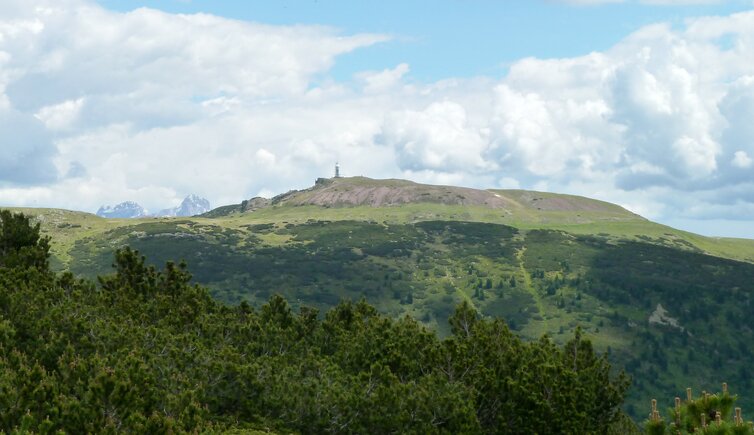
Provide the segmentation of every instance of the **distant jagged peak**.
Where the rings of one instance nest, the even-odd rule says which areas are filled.
[[[202,214],[207,212],[211,209],[209,200],[194,194],[187,195],[179,206],[161,210],[155,215],[158,217],[188,217]]]
[[[209,204],[208,200],[195,194],[189,194],[184,198],[183,203],[205,204]]]
[[[133,201],[126,201],[113,206],[103,206],[99,208],[96,214],[98,216],[106,218],[139,218],[148,216],[147,210],[137,203]]]
[[[100,207],[96,214],[101,217],[108,218],[132,218],[155,217],[188,217],[198,215],[205,213],[211,209],[210,202],[206,199],[194,194],[190,194],[184,198],[180,205],[172,208],[163,209],[156,213],[151,214],[139,204],[133,201],[126,201],[113,206],[104,206]]]
[[[206,212],[211,209],[210,202],[205,198],[198,196],[194,194],[190,194],[183,200],[176,214],[178,216],[192,216],[201,214]]]

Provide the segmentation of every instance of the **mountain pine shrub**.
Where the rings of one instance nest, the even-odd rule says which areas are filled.
[[[754,435],[754,421],[745,422],[742,416],[742,411],[740,407],[733,407],[738,397],[729,393],[727,383],[722,383],[722,393],[712,394],[705,391],[697,398],[693,397],[691,388],[686,389],[686,400],[682,401],[680,397],[675,397],[675,407],[668,410],[669,420],[663,419],[657,409],[657,401],[652,398],[650,417],[645,424],[646,434],[651,435],[683,435],[690,434],[713,435]]]

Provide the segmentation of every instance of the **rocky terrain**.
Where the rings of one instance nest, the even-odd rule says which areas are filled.
[[[413,203],[436,203],[450,205],[475,206],[482,206],[497,209],[508,209],[516,206],[510,200],[498,194],[488,191],[462,187],[426,185],[404,180],[375,180],[364,177],[320,179],[313,188],[302,191],[295,191],[273,199],[273,204],[283,203],[289,205],[313,205],[329,207],[354,206],[387,207]]]
[[[326,208],[371,207],[375,208],[396,207],[409,204],[429,204],[490,209],[511,217],[523,214],[527,219],[532,216],[531,212],[563,212],[578,217],[575,212],[595,213],[602,214],[605,218],[631,220],[644,220],[643,218],[617,205],[579,196],[520,190],[488,190],[463,187],[419,184],[411,181],[394,179],[378,180],[365,177],[318,179],[312,187],[304,190],[292,190],[269,199],[257,197],[244,201],[238,205],[226,206],[214,210],[206,217],[215,217],[237,213],[255,212],[272,207],[316,206]]]

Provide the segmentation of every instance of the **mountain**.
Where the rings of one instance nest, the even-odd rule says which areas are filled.
[[[745,239],[706,237],[652,222],[615,204],[579,196],[521,190],[483,190],[446,186],[425,185],[405,180],[377,180],[364,177],[318,179],[312,187],[304,190],[293,190],[269,199],[253,198],[238,204],[219,207],[201,216],[209,218],[226,218],[248,220],[258,223],[284,222],[301,223],[312,220],[335,221],[347,220],[407,223],[431,220],[442,220],[504,224],[524,230],[541,229],[559,230],[581,235],[597,235],[611,239],[640,241],[754,263],[754,241]],[[507,203],[506,207],[495,207],[489,195],[495,195]]]
[[[101,206],[95,215],[106,218],[139,218],[148,216],[147,211],[137,203],[132,201],[127,201],[116,205],[114,207],[108,206]]]
[[[255,211],[270,207],[299,206],[315,206],[327,208],[348,208],[369,207],[373,208],[398,207],[414,204],[433,204],[451,207],[457,206],[472,210],[479,208],[498,211],[498,217],[503,219],[510,216],[533,217],[532,211],[545,212],[574,212],[574,216],[578,216],[580,211],[586,213],[593,218],[619,220],[637,220],[644,221],[644,219],[616,205],[605,202],[576,196],[519,190],[484,190],[462,187],[427,185],[405,180],[392,179],[388,180],[376,180],[365,177],[318,179],[310,189],[288,191],[269,200],[262,198],[253,198],[235,206],[226,206],[221,210],[213,210],[213,216],[228,215],[241,212]]]
[[[211,208],[209,201],[207,199],[191,194],[186,197],[179,206],[159,211],[155,216],[160,217],[186,217],[198,215],[209,212]]]
[[[579,325],[603,352],[634,377],[627,410],[634,416],[645,416],[646,398],[679,395],[689,386],[710,391],[726,380],[745,408],[754,407],[754,374],[747,368],[754,355],[754,330],[746,324],[754,313],[754,240],[708,238],[657,224],[614,204],[577,196],[518,190],[487,190],[425,185],[403,180],[377,180],[358,178],[319,179],[312,188],[288,192],[270,199],[256,198],[213,210],[200,217],[163,219],[105,220],[88,215],[47,210],[31,211],[53,237],[54,264],[86,277],[109,272],[116,247],[129,246],[142,252],[153,265],[185,258],[196,281],[208,287],[215,298],[231,305],[244,301],[258,307],[276,292],[286,297],[296,309],[308,305],[325,311],[342,299],[365,300],[393,318],[411,316],[445,336],[449,331],[447,318],[459,302],[466,301],[486,317],[502,317],[521,338],[536,339],[544,334],[561,344]]]
[[[150,214],[136,202],[128,201],[121,203],[113,207],[109,206],[103,206],[97,211],[96,215],[100,217],[109,218],[133,218],[156,217],[188,217],[203,214],[209,212],[211,208],[208,200],[192,194],[183,199],[179,206],[161,210],[154,214]]]
[[[596,354],[589,340],[576,330],[568,343],[558,347],[546,339],[527,344],[498,319],[481,319],[469,304],[460,304],[453,313],[454,335],[439,338],[414,319],[387,317],[365,302],[343,301],[322,316],[310,308],[294,314],[285,298],[274,296],[257,311],[245,303],[232,307],[212,299],[207,289],[193,284],[185,265],[167,264],[162,271],[146,265],[144,257],[129,248],[117,252],[113,263],[117,273],[99,277],[97,283],[68,274],[56,274],[47,263],[49,244],[29,217],[0,210],[0,301],[2,358],[0,433],[100,433],[226,433],[256,435],[278,433],[590,433],[631,435],[640,433],[621,410],[629,379],[610,370],[610,363]]]

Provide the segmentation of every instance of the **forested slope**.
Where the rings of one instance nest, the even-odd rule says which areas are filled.
[[[629,393],[627,409],[635,416],[644,416],[646,397],[684,390],[689,383],[710,390],[726,380],[747,399],[754,396],[754,376],[744,368],[754,355],[754,333],[745,325],[754,310],[754,265],[703,254],[699,251],[643,241],[615,240],[609,237],[577,235],[551,230],[521,230],[504,225],[469,222],[433,221],[405,224],[347,221],[252,225],[238,231],[189,221],[166,221],[140,224],[76,243],[71,270],[91,278],[110,269],[113,247],[130,246],[146,254],[156,267],[178,257],[188,261],[198,282],[208,285],[215,299],[234,305],[245,301],[258,308],[277,292],[285,296],[295,308],[312,305],[323,312],[344,300],[357,301],[364,298],[380,312],[396,319],[408,315],[445,336],[451,333],[447,322],[457,304],[465,301],[486,317],[503,319],[520,336],[533,340],[546,333],[562,345],[579,325],[592,336],[599,349],[610,352],[613,362],[626,368],[636,381]]]
[[[140,433],[219,432],[231,430],[318,433],[587,433],[623,432],[632,428],[619,411],[628,381],[621,375],[612,374],[606,357],[597,355],[579,331],[562,347],[545,338],[527,343],[514,336],[501,320],[483,320],[469,304],[461,304],[450,318],[450,336],[442,339],[409,317],[394,319],[381,315],[367,303],[342,302],[320,317],[315,309],[302,308],[295,314],[284,299],[274,295],[257,311],[245,303],[231,307],[212,300],[206,289],[192,284],[184,266],[170,263],[158,271],[130,248],[117,251],[114,272],[95,282],[49,271],[47,239],[39,238],[39,226],[31,227],[26,217],[3,211],[0,249],[0,432],[74,433],[123,432]]]

